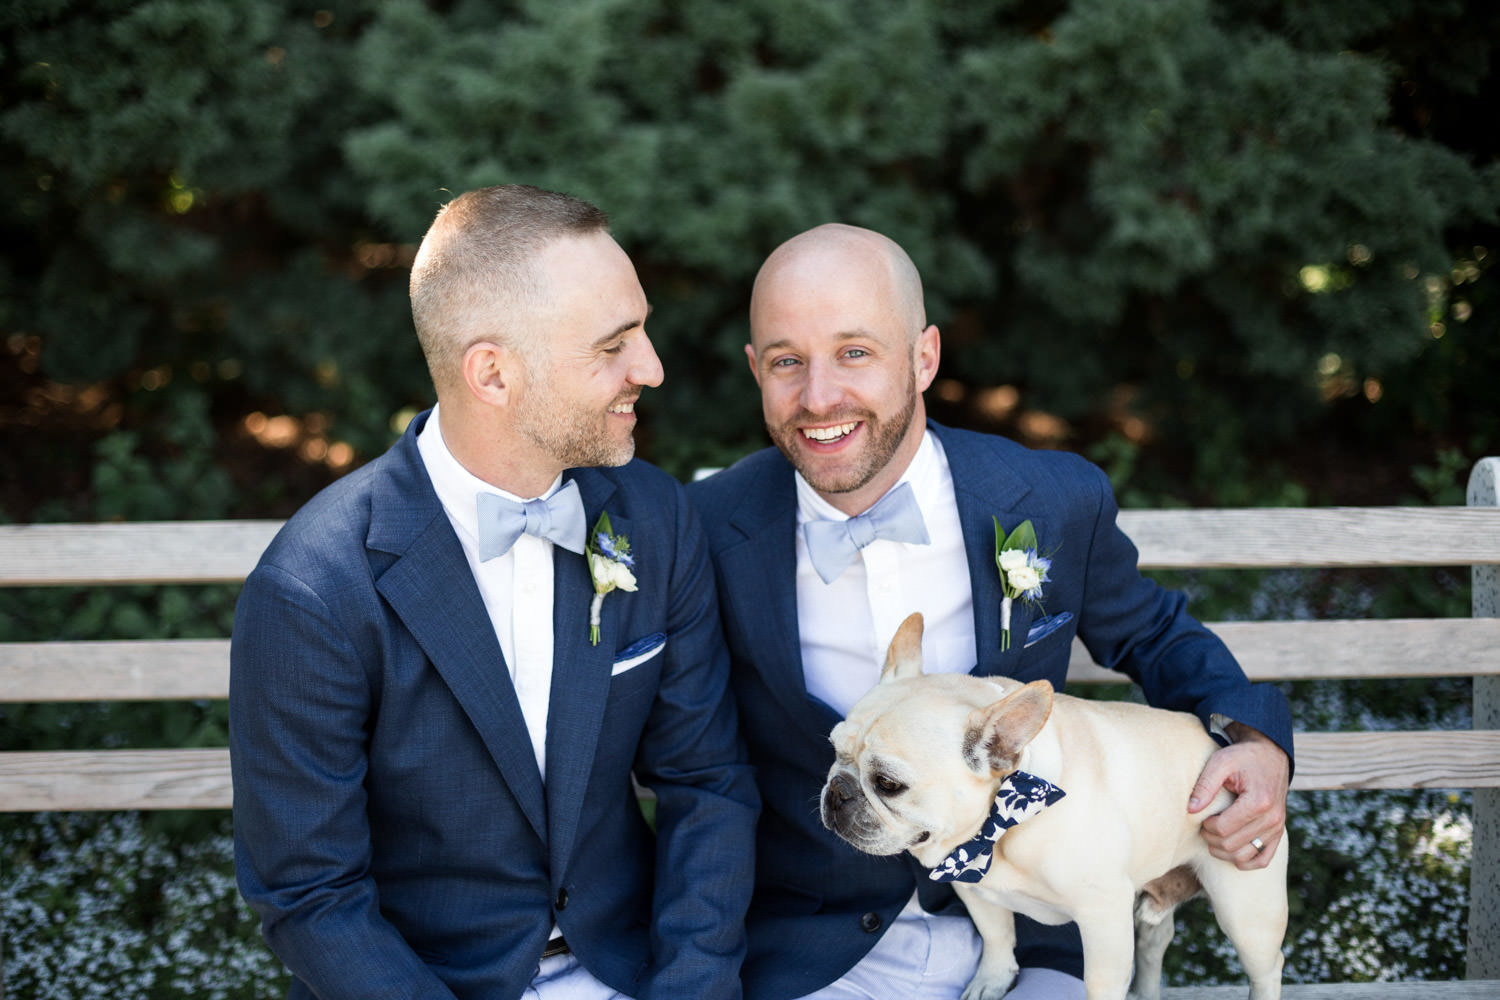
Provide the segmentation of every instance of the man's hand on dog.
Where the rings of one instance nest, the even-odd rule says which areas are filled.
[[[1233,863],[1242,870],[1268,866],[1284,833],[1286,796],[1289,786],[1289,764],[1285,752],[1257,730],[1233,722],[1224,730],[1234,742],[1214,753],[1207,762],[1191,794],[1188,810],[1195,813],[1210,805],[1221,788],[1237,796],[1226,810],[1204,821],[1200,830],[1213,856]],[[1253,842],[1258,838],[1263,846],[1258,850]]]

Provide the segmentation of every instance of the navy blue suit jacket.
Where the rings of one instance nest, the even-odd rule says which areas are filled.
[[[744,972],[747,999],[778,1000],[801,996],[837,979],[857,963],[917,889],[927,910],[940,912],[959,907],[951,889],[923,878],[909,856],[871,857],[856,851],[821,825],[819,792],[834,758],[828,735],[840,716],[807,692],[799,648],[795,586],[795,488],[792,468],[774,447],[757,453],[689,488],[709,535],[740,718],[764,804],[757,835],[756,889],[748,919],[749,949]],[[1151,705],[1194,712],[1206,722],[1214,712],[1259,729],[1291,753],[1291,721],[1286,699],[1273,685],[1250,685],[1223,643],[1184,610],[1185,598],[1140,576],[1136,549],[1116,526],[1117,504],[1102,471],[1071,453],[1029,450],[1003,438],[929,425],[947,453],[966,544],[977,635],[977,674],[1048,680],[1061,690],[1074,636],[1080,636],[1095,660],[1139,683]],[[1052,565],[1044,602],[1046,615],[1072,618],[1027,649],[1026,637],[1039,611],[1016,601],[1009,650],[1001,650],[1000,604],[1003,595],[994,561],[994,516],[1008,530],[1029,518]],[[1018,917],[1018,956],[1024,966],[1048,966],[1081,975],[1081,949],[1075,927],[1047,928]]]
[[[609,986],[636,997],[738,997],[757,797],[737,732],[704,535],[679,483],[645,463],[574,471],[591,526],[603,509],[632,544],[639,590],[606,595],[598,646],[587,639],[592,586],[583,556],[555,550],[554,669],[546,737],[547,773],[544,785],[497,639],[464,553],[420,460],[415,438],[424,414],[388,453],[325,490],[287,523],[245,583],[233,630],[230,712],[237,873],[273,950],[296,976],[290,996],[515,998],[531,980],[554,918],[583,965]],[[612,674],[619,652],[664,635],[661,654]],[[657,793],[658,836],[643,822],[631,773]]]

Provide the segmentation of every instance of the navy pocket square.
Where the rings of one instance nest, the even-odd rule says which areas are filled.
[[[1073,616],[1070,612],[1062,612],[1058,614],[1040,619],[1033,623],[1028,630],[1025,643],[1023,648],[1030,647],[1053,633],[1072,620]]]
[[[656,655],[664,649],[667,638],[666,633],[656,632],[640,638],[618,653],[612,667],[612,675],[616,675],[624,672]]]

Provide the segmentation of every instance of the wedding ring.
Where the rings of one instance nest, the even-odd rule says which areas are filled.
[[[1264,842],[1258,837],[1251,840],[1250,845],[1259,853],[1263,851],[1265,847]]]

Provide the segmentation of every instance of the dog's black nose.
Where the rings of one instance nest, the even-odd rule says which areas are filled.
[[[832,812],[840,809],[855,796],[857,788],[845,775],[839,774],[829,779],[825,799],[825,804]]]

